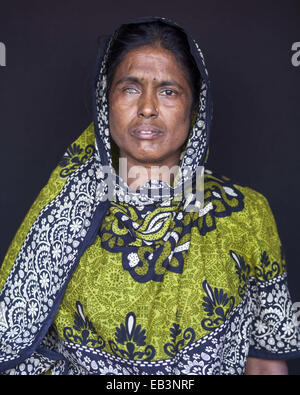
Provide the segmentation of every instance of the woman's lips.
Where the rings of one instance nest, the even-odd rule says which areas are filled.
[[[143,125],[139,127],[134,129],[131,133],[134,136],[140,139],[147,139],[145,140],[154,139],[162,135],[163,133],[161,130],[155,127],[148,125]]]

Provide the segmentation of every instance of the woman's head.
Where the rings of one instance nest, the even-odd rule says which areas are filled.
[[[120,156],[131,160],[132,164],[164,165],[171,166],[178,164],[181,151],[190,130],[192,114],[197,102],[199,94],[200,78],[199,72],[190,51],[185,34],[176,28],[160,22],[124,25],[118,32],[111,46],[108,58],[108,88],[110,133],[120,150]]]
[[[172,52],[176,59],[183,69],[189,82],[192,91],[193,103],[193,107],[197,105],[200,90],[201,78],[199,71],[193,56],[192,56],[187,38],[184,32],[178,28],[159,21],[149,22],[123,25],[117,32],[109,51],[109,54],[107,62],[109,66],[107,75],[108,79],[108,91],[110,89],[113,77],[117,67],[124,57],[128,52],[143,46],[161,47]]]

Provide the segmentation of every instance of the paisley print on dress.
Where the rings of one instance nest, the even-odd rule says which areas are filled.
[[[166,207],[144,207],[136,208],[124,203],[112,203],[108,216],[104,220],[99,234],[104,248],[113,253],[122,253],[122,260],[123,268],[129,272],[135,281],[143,283],[150,281],[162,281],[165,272],[169,271],[180,274],[183,270],[185,257],[190,247],[190,234],[193,228],[197,229],[202,236],[216,229],[216,222],[219,218],[223,218],[243,209],[243,194],[227,179],[221,179],[210,174],[205,176],[205,201],[214,209],[205,211],[199,218],[199,213],[182,211],[182,207],[174,204]]]
[[[94,154],[95,150],[94,145],[89,145],[84,148],[85,149],[81,148],[79,144],[74,143],[69,146],[67,150],[64,154],[60,162],[59,161],[59,166],[63,168],[60,172],[60,178],[67,178],[70,174],[76,170]]]

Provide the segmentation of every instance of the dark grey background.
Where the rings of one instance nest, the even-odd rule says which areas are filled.
[[[259,191],[267,197],[275,215],[288,262],[290,292],[294,302],[300,301],[299,236],[300,204],[299,172],[300,92],[300,67],[291,65],[292,43],[300,41],[300,1],[235,0],[194,0],[161,0],[143,1],[131,0],[13,1],[0,0],[0,41],[5,43],[7,51],[7,67],[0,67],[0,128],[1,134],[0,163],[1,173],[0,262],[2,262],[10,242],[31,204],[68,146],[92,120],[91,105],[91,88],[97,49],[97,37],[110,32],[121,23],[141,16],[165,16],[178,22],[190,32],[203,50],[212,83],[214,106],[214,114],[210,150],[209,167]],[[300,359],[289,362],[290,374],[300,374]]]

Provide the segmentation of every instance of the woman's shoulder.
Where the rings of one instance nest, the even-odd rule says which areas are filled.
[[[92,122],[80,135],[77,139],[70,144],[66,150],[58,164],[57,168],[55,170],[57,174],[61,179],[65,179],[87,161],[94,154],[95,150],[95,139],[94,126]]]
[[[222,195],[227,197],[229,199],[238,198],[244,201],[244,204],[255,206],[255,205],[259,206],[264,205],[268,202],[266,196],[262,193],[252,187],[242,183],[231,177],[225,176],[224,174],[216,172],[211,170],[205,169],[204,174],[204,189],[206,193],[210,192],[211,195],[218,198],[220,195],[217,190],[222,191]]]
[[[217,217],[230,217],[232,222],[235,218],[240,223],[242,222],[251,224],[252,227],[259,228],[266,226],[268,224],[274,228],[274,217],[267,198],[264,194],[249,186],[241,183],[233,179],[211,170],[205,170],[204,183],[204,202],[212,202],[214,214]]]

